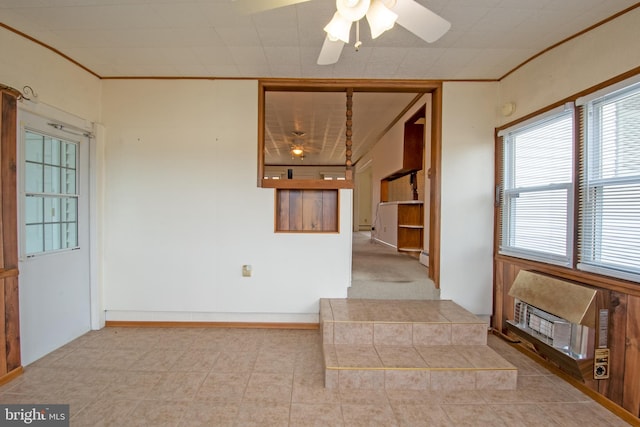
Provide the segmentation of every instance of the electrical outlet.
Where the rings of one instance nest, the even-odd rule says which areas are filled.
[[[243,265],[242,268],[242,276],[245,277],[251,277],[252,272],[252,268],[251,265]]]

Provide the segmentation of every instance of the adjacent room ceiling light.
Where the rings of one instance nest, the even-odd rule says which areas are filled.
[[[304,159],[304,149],[303,144],[298,140],[305,136],[306,132],[299,130],[294,130],[290,132],[294,136],[294,140],[291,146],[290,153],[295,157],[299,157],[300,159]]]

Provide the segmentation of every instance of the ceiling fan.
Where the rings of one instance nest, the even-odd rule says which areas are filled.
[[[317,61],[318,65],[328,65],[336,63],[340,56],[345,43],[349,43],[352,24],[356,22],[356,40],[354,45],[357,51],[362,43],[359,36],[359,23],[362,18],[366,17],[370,27],[372,40],[376,38],[386,31],[392,28],[396,22],[420,38],[429,43],[434,42],[447,32],[451,26],[449,22],[420,4],[414,0],[336,0],[336,11],[332,19],[324,28],[326,36]],[[267,0],[259,2],[248,0],[237,0],[236,2],[245,12],[257,12],[305,2],[310,0]]]

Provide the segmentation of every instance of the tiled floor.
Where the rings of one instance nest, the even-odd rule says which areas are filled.
[[[160,329],[106,328],[85,335],[27,367],[23,375],[0,388],[0,403],[70,403],[71,426],[341,426],[623,426],[627,424],[574,388],[494,336],[489,336],[489,345],[518,368],[518,390],[437,392],[342,390],[324,389],[320,331],[245,329]]]

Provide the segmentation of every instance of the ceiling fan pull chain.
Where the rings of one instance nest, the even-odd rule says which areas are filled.
[[[362,43],[360,39],[360,24],[359,26],[360,21],[356,21],[356,41],[354,45],[356,51],[359,51],[360,45],[361,47]]]

